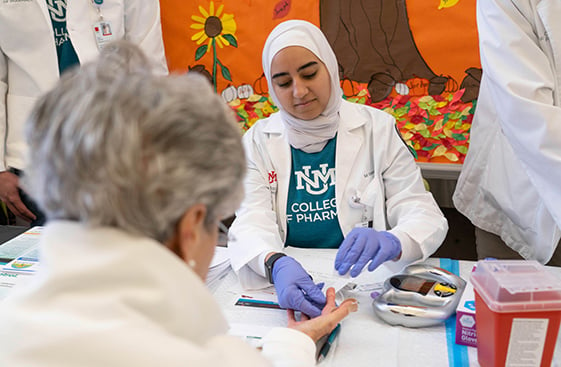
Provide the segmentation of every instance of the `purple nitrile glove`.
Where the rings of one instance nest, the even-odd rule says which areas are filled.
[[[335,261],[335,268],[340,275],[344,275],[352,268],[350,275],[354,277],[358,276],[369,261],[368,271],[374,271],[378,266],[387,261],[395,258],[401,253],[401,245],[399,239],[389,232],[383,231],[377,231],[371,228],[361,228],[353,228],[343,241],[337,253]]]
[[[298,262],[293,258],[288,255],[277,260],[274,264],[272,271],[272,277],[277,294],[279,305],[284,308],[291,309],[302,312],[310,317],[314,317],[319,316],[326,303],[326,298],[322,291],[323,283],[317,284],[313,282],[312,278]]]

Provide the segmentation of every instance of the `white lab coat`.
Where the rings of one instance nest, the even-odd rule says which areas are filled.
[[[545,264],[550,258],[561,236],[561,102],[561,2],[557,0],[483,0],[478,2],[478,22],[483,73],[477,107],[471,131],[470,146],[454,195],[454,205],[478,227],[498,235],[513,249],[526,259],[535,259]]]
[[[0,365],[27,367],[99,367],[210,366],[315,366],[315,344],[309,337],[298,331],[285,328],[275,328],[265,337],[262,355],[240,338],[226,335],[228,327],[214,299],[198,276],[174,254],[159,243],[150,239],[134,236],[113,228],[91,228],[75,222],[53,221],[45,227],[41,236],[41,268],[29,285],[15,290],[0,305]]]
[[[384,263],[395,271],[412,262],[426,259],[438,248],[444,239],[448,229],[447,222],[430,193],[425,190],[419,168],[395,128],[395,120],[391,115],[370,107],[343,101],[340,112],[341,116],[336,145],[336,200],[339,224],[344,235],[358,224],[373,220],[373,228],[377,230],[388,230],[400,240],[402,245],[402,254],[400,261]],[[286,238],[286,210],[291,168],[291,153],[284,126],[278,113],[258,122],[243,136],[248,162],[248,172],[245,183],[246,198],[237,212],[235,220],[230,230],[232,235],[229,243],[232,265],[244,287],[257,288],[271,285],[265,280],[264,256],[271,251],[281,252]]]
[[[55,85],[59,77],[58,61],[52,25],[46,0],[1,0],[0,5],[0,173],[9,167],[24,169],[27,146],[24,140],[23,125],[36,99]],[[104,19],[111,22],[111,27],[116,39],[127,39],[138,45],[153,62],[156,72],[163,74],[167,73],[167,69],[162,38],[159,4],[158,0],[104,0],[101,8]],[[98,14],[91,0],[67,0],[67,26],[71,41],[81,63],[93,60],[99,53],[93,30],[93,24],[98,21]]]

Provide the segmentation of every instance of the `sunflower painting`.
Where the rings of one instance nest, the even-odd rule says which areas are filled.
[[[211,48],[213,57],[212,68],[212,81],[216,92],[217,90],[217,67],[220,66],[222,77],[228,81],[232,81],[231,75],[229,69],[218,59],[217,52],[217,47],[222,48],[225,46],[232,46],[237,48],[237,41],[235,37],[237,27],[233,14],[223,13],[224,4],[221,4],[215,12],[214,1],[210,1],[208,12],[201,6],[198,7],[201,16],[197,15],[190,16],[194,23],[189,27],[197,31],[190,39],[200,45],[195,52],[195,60],[200,60]],[[202,44],[208,41],[208,43]]]

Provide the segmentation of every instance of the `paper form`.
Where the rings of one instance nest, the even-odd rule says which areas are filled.
[[[31,248],[38,246],[40,234],[43,227],[33,227],[25,232],[0,245],[0,261],[4,262],[8,262],[16,258],[26,252]]]
[[[22,255],[11,261],[2,267],[2,271],[14,272],[23,273],[35,273],[38,269],[40,265],[39,262],[39,243],[37,242],[26,252]]]
[[[33,277],[28,274],[19,273],[6,271],[0,271],[0,301],[7,297],[10,292],[17,286],[20,286],[30,281]]]
[[[386,279],[394,274],[383,266],[380,267],[373,272],[369,272],[366,268],[359,276],[352,278],[348,273],[342,276],[338,274],[334,267],[334,261],[337,253],[337,249],[313,249],[313,250],[301,248],[288,247],[284,249],[288,255],[297,259],[313,278],[316,283],[321,282],[325,283],[324,291],[329,287],[333,287],[337,293],[344,288],[357,291],[370,291],[383,288],[383,283]]]
[[[225,277],[227,273],[231,271],[229,257],[228,252],[228,248],[222,247],[217,246],[213,257],[207,274],[206,280],[206,284],[210,291],[214,292],[220,281]]]

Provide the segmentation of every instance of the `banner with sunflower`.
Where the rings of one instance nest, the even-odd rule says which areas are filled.
[[[268,97],[267,84],[262,74],[261,53],[267,35],[279,23],[288,19],[305,19],[319,26],[326,35],[339,59],[344,96],[349,100],[374,106],[393,114],[405,140],[415,153],[418,161],[462,163],[468,148],[469,133],[481,75],[475,18],[475,0],[250,0],[161,0],[162,22],[166,51],[170,70],[178,72],[197,71],[206,76],[216,89],[236,112],[242,129],[247,129],[256,121],[271,114],[276,108]]]

